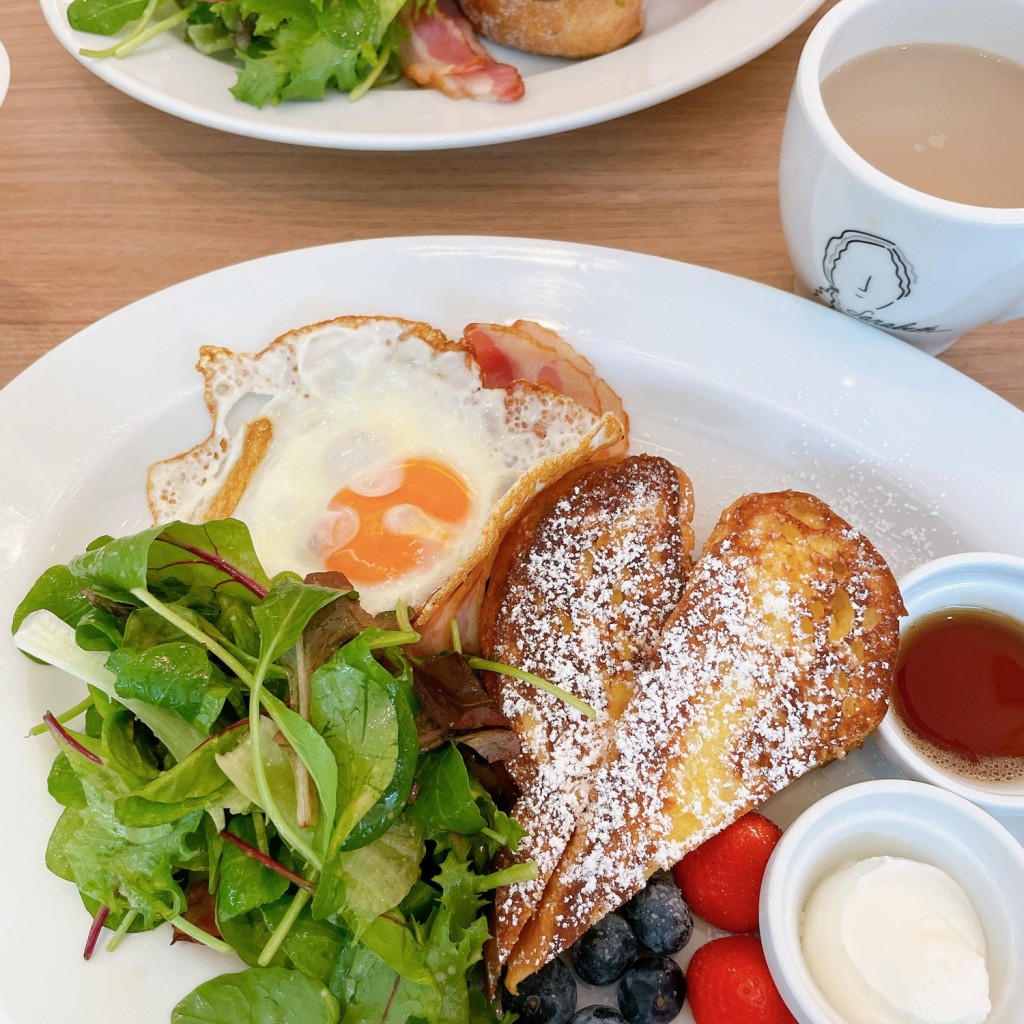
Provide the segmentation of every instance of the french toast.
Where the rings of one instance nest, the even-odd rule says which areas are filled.
[[[873,546],[817,498],[795,491],[744,496],[723,513],[692,573],[681,601],[667,625],[653,665],[640,674],[632,701],[619,718],[605,763],[597,770],[588,804],[536,910],[524,926],[508,961],[507,985],[512,992],[524,978],[572,944],[588,927],[639,890],[654,871],[672,865],[693,848],[809,770],[857,748],[884,715],[898,648],[898,618],[904,612],[897,584]]]
[[[485,657],[541,675],[591,704],[598,714],[593,721],[548,693],[506,675],[489,679],[491,694],[522,740],[523,752],[506,766],[522,792],[511,813],[528,831],[517,852],[503,863],[536,861],[539,878],[500,889],[496,895],[494,943],[488,960],[492,969],[512,950],[522,925],[535,908],[589,798],[591,782],[611,740],[615,720],[626,706],[639,673],[649,664],[664,623],[679,601],[691,565],[693,500],[690,481],[663,458],[644,455],[592,464],[572,472],[535,499],[500,546],[481,613],[481,648]]]

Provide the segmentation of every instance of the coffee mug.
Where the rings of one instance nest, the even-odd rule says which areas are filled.
[[[895,335],[934,355],[944,350],[963,333],[986,322],[1001,322],[1024,316],[1024,209],[973,206],[934,197],[897,181],[873,167],[846,143],[828,117],[821,93],[821,81],[845,62],[885,47],[917,43],[961,44],[1024,64],[1024,0],[842,0],[814,27],[802,52],[786,118],[780,161],[780,205],[785,238],[800,285],[818,300],[857,319]]]

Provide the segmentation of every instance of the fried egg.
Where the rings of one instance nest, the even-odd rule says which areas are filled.
[[[331,569],[345,573],[371,613],[392,608],[400,598],[419,610],[420,623],[493,547],[522,506],[549,482],[623,436],[623,426],[613,414],[598,415],[543,386],[517,382],[506,388],[483,388],[478,367],[468,348],[426,325],[390,318],[345,317],[289,332],[255,355],[204,346],[197,367],[205,377],[205,398],[214,426],[203,444],[150,467],[147,496],[156,523],[179,519],[195,523],[233,515],[248,524],[258,555],[270,574],[289,569],[300,574]]]

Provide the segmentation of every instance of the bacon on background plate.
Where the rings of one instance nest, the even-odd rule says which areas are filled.
[[[401,42],[400,59],[403,74],[420,86],[438,89],[450,98],[510,102],[520,99],[525,91],[522,79],[513,66],[495,61],[479,42],[470,23],[465,19],[452,0],[439,0],[430,11],[424,9],[417,13],[415,2],[407,5],[400,16],[410,35]]]

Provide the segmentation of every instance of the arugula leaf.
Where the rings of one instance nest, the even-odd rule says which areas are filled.
[[[399,736],[398,715],[390,690],[392,676],[375,661],[364,640],[357,636],[312,674],[311,681],[311,722],[328,744],[338,765],[339,788],[337,817],[321,881],[313,902],[314,917],[323,918],[334,912],[343,896],[344,881],[334,864],[343,844],[357,824],[386,791],[394,776],[399,756]]]
[[[148,827],[177,820],[198,809],[225,805],[238,796],[237,790],[217,762],[217,757],[230,751],[246,737],[248,731],[243,727],[226,730],[198,747],[184,759],[145,785],[115,802],[115,812],[120,821],[131,827]]]
[[[324,985],[300,972],[277,967],[247,969],[241,973],[222,975],[200,985],[173,1009],[170,1024],[278,1024],[283,1021],[301,1022],[305,1024],[338,1024],[340,1013],[338,1001]]]
[[[469,1020],[469,998],[467,985],[443,984],[442,979],[453,977],[465,978],[472,966],[482,960],[484,944],[489,936],[486,918],[481,914],[485,901],[479,894],[479,882],[466,861],[451,853],[440,864],[440,870],[434,881],[442,889],[437,913],[429,923],[426,961],[439,985],[442,1005],[438,1020]]]
[[[277,728],[269,718],[261,717],[259,721],[262,743],[260,749],[266,778],[276,804],[284,819],[285,829],[299,835],[306,845],[315,845],[317,837],[313,830],[301,828],[298,823],[296,812],[296,800],[292,762],[287,751],[273,741]],[[249,801],[265,810],[256,780],[253,762],[252,729],[229,753],[216,755],[216,761],[225,774]]]
[[[488,858],[493,859],[501,848],[507,848],[513,852],[517,850],[520,842],[527,833],[520,823],[498,808],[491,796],[478,780],[471,778],[470,783],[477,805],[487,822],[487,828],[475,837],[486,844]]]
[[[226,700],[233,688],[223,673],[212,663],[204,649],[192,643],[171,642],[144,649],[122,649],[111,654],[106,664],[116,675],[115,689],[119,697],[145,702],[152,706],[175,712],[207,734],[220,715]]]
[[[75,30],[110,36],[118,32],[130,22],[140,17],[147,6],[147,0],[73,0],[68,9],[68,20],[71,27]]]
[[[331,990],[337,995],[344,1009],[342,1024],[365,1024],[369,1022],[400,1021],[410,1023],[417,1021],[438,1021],[439,994],[434,986],[418,984],[401,975],[365,946],[353,945],[342,952],[330,983]]]
[[[315,830],[319,837],[319,848],[322,854],[326,852],[336,815],[338,780],[338,767],[330,748],[324,739],[311,724],[267,692],[263,692],[260,700],[312,777],[320,799],[320,820],[316,823]]]
[[[54,761],[47,778],[47,789],[51,796],[63,806],[81,808],[86,807],[86,799],[83,787],[77,773],[71,765],[66,754],[60,751]]]
[[[415,803],[410,806],[407,813],[430,835],[452,831],[471,836],[486,827],[487,823],[477,804],[466,765],[454,744],[447,745],[424,755],[418,772],[419,794]]]
[[[405,0],[323,0],[319,4],[304,0],[240,0],[239,6],[243,14],[257,14],[256,33],[264,44],[239,55],[244,65],[231,92],[239,99],[257,106],[289,100],[322,99],[328,87],[351,93],[397,50],[398,30],[394,21]]]
[[[260,906],[275,902],[288,890],[290,883],[283,877],[230,843],[226,843],[221,855],[219,883],[216,890],[216,912],[218,923],[237,916],[246,914]],[[254,847],[257,841],[255,828],[249,816],[235,816],[228,826],[229,831]]]
[[[394,676],[385,671],[379,671],[379,678],[391,696],[394,706],[398,731],[398,746],[397,761],[391,781],[378,800],[365,814],[343,842],[341,849],[347,851],[354,850],[380,837],[403,812],[408,802],[415,780],[419,759],[419,735],[416,719],[419,707],[413,688],[412,666],[406,658],[391,650],[388,658],[400,667],[400,675]],[[372,627],[362,632],[362,638],[370,649],[380,631]]]
[[[80,578],[74,575],[66,565],[58,565],[47,569],[37,580],[18,606],[12,620],[12,634],[16,632],[26,617],[32,612],[43,609],[51,612],[70,626],[76,626],[80,619],[92,610],[93,605],[82,595],[83,584]]]
[[[123,642],[124,621],[108,611],[92,608],[78,620],[75,628],[75,636],[77,645],[85,650],[113,651],[119,648]]]

